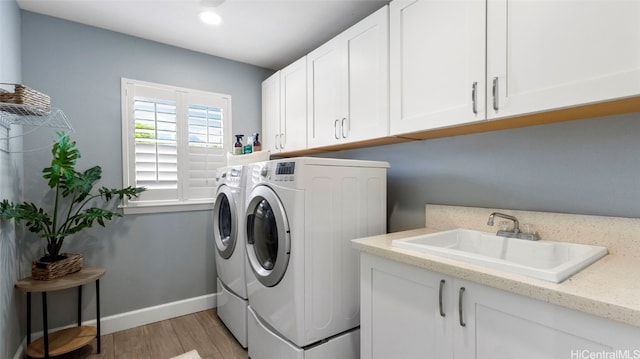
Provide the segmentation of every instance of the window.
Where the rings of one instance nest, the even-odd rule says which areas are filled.
[[[122,83],[123,174],[125,186],[143,186],[148,189],[138,199],[129,201],[124,205],[125,213],[137,213],[203,209],[211,208],[216,191],[215,182],[216,169],[226,163],[226,152],[231,151],[231,142],[225,139],[231,132],[231,96],[222,94],[194,90],[131,80],[123,78]]]

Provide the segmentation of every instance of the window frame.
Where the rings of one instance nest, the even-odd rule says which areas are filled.
[[[144,192],[148,198],[142,199],[123,200],[120,206],[125,214],[136,214],[209,210],[213,209],[216,187],[213,183],[209,198],[188,198],[188,192],[194,193],[194,189],[188,186],[189,178],[189,143],[188,139],[189,123],[189,106],[206,104],[188,101],[188,97],[201,98],[211,98],[213,102],[220,103],[224,114],[222,118],[222,148],[215,151],[221,153],[210,157],[220,156],[220,164],[214,166],[221,167],[226,165],[225,154],[231,151],[232,141],[228,139],[232,131],[232,95],[135,80],[121,77],[121,109],[123,186],[136,186],[135,127],[134,100],[137,95],[134,90],[136,86],[149,88],[149,92],[167,93],[172,92],[176,98],[176,115],[177,137],[183,136],[187,141],[180,140],[177,145],[177,194],[175,199],[159,199],[149,195],[150,191]],[[160,95],[158,99],[165,100]]]

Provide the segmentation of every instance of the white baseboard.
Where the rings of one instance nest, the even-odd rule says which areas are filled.
[[[206,295],[164,304],[105,317],[101,317],[101,335],[103,335],[144,325],[181,316],[197,312],[214,308],[217,306],[217,293]],[[26,345],[26,337],[23,341],[23,345],[19,347],[13,359],[22,359]],[[83,325],[96,326],[96,320],[83,321]],[[74,325],[63,327],[50,329],[50,332],[74,326]],[[32,338],[38,338],[42,336],[42,332],[32,334]]]
[[[140,326],[193,313],[214,308],[217,304],[217,293],[202,296],[164,304],[137,310],[101,318],[101,334],[107,334]],[[86,325],[91,325],[95,326],[96,320],[86,321]]]

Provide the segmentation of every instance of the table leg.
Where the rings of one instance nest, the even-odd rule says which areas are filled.
[[[27,292],[27,336],[26,338],[28,346],[31,342],[31,292]]]
[[[81,285],[79,286],[78,287],[78,298],[77,321],[77,325],[80,326],[81,326],[82,318],[82,285]]]
[[[99,279],[97,279],[96,282],[96,309],[97,331],[97,352],[100,353],[101,351],[101,337],[100,316],[100,296],[99,283]]]
[[[42,292],[42,297],[43,319],[43,324],[44,338],[43,336],[44,344],[44,358],[49,358],[49,352],[48,329],[48,325],[47,302],[47,297],[46,292]]]

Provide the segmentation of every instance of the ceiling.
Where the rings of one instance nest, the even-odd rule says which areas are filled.
[[[200,11],[210,0],[16,0],[21,9],[85,24],[171,45],[258,66],[278,70],[293,62],[389,2],[388,0],[226,0],[214,9],[222,18],[221,25],[207,25],[201,22],[198,17]]]

